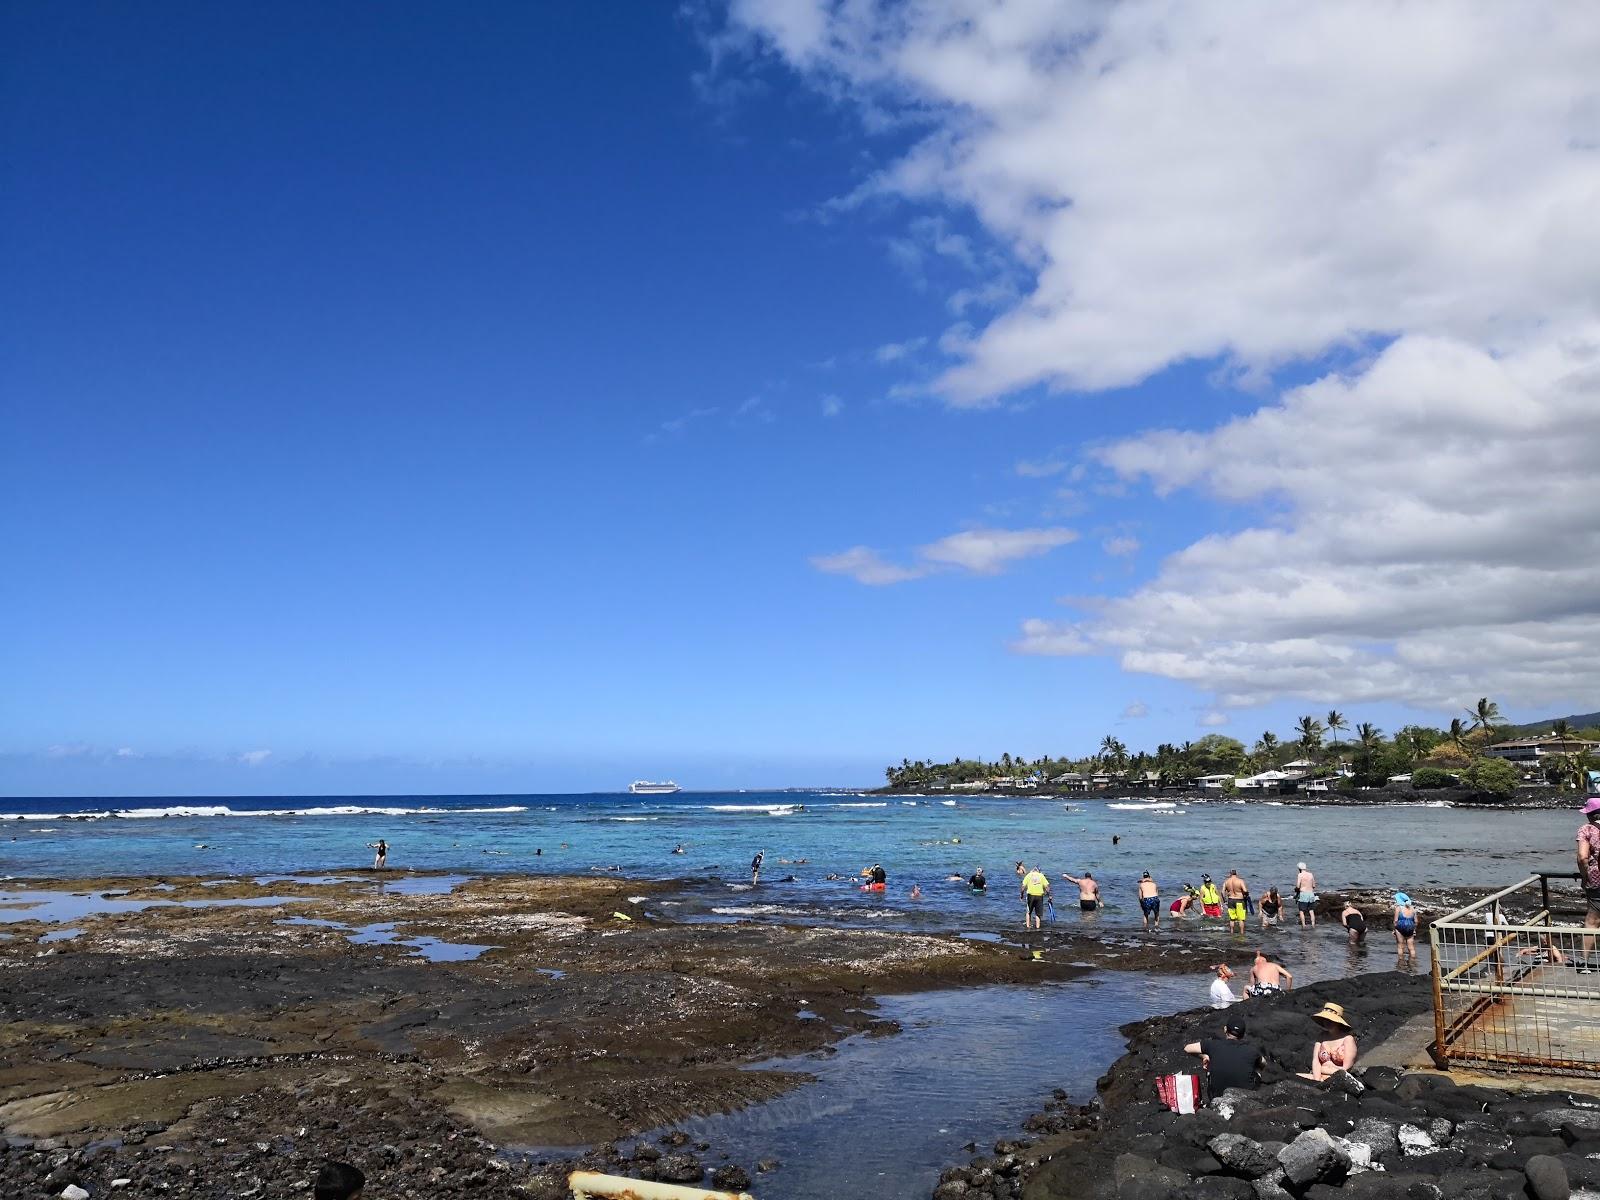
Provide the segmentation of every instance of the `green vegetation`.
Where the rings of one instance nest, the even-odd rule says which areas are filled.
[[[1454,786],[1457,782],[1457,777],[1443,769],[1432,767],[1421,767],[1412,772],[1411,784],[1414,789],[1427,790]]]
[[[1255,774],[1292,765],[1304,778],[1321,778],[1341,790],[1385,786],[1392,777],[1410,774],[1414,789],[1435,789],[1461,783],[1498,795],[1510,795],[1523,779],[1516,765],[1483,755],[1483,748],[1511,735],[1497,704],[1485,696],[1445,728],[1409,724],[1390,736],[1369,722],[1353,725],[1336,709],[1323,717],[1301,716],[1288,736],[1267,729],[1249,746],[1236,738],[1214,733],[1180,745],[1162,743],[1153,752],[1133,751],[1116,735],[1106,734],[1094,752],[1080,757],[1048,755],[1033,759],[1007,752],[994,761],[958,757],[950,762],[909,761],[887,768],[885,777],[890,788],[944,788],[985,783],[1027,788],[1046,784],[1145,783],[1160,787],[1193,786],[1201,777]],[[1582,751],[1541,761],[1546,782],[1559,787],[1583,787],[1585,772],[1600,767],[1593,753]],[[1600,742],[1600,713],[1527,727],[1537,733]]]

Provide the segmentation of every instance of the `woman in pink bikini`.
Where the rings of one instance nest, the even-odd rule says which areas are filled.
[[[1328,1001],[1313,1017],[1325,1036],[1314,1044],[1311,1072],[1300,1073],[1301,1078],[1320,1082],[1331,1077],[1341,1070],[1350,1070],[1355,1064],[1357,1053],[1357,1043],[1341,1005]]]

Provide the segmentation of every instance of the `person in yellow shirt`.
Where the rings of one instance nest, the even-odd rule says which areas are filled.
[[[1025,929],[1042,929],[1046,905],[1050,895],[1051,888],[1047,876],[1036,867],[1032,867],[1023,875],[1021,886],[1021,897],[1026,902]]]
[[[1203,912],[1206,917],[1219,917],[1223,915],[1221,893],[1207,873],[1202,880],[1199,896]]]

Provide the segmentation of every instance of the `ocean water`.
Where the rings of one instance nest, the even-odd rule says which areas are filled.
[[[1425,804],[1322,808],[1214,801],[1150,803],[1131,799],[973,797],[954,800],[789,792],[660,796],[603,795],[87,801],[0,800],[0,878],[121,874],[328,875],[371,863],[370,841],[387,840],[390,865],[461,872],[585,873],[613,869],[627,876],[689,880],[674,915],[698,919],[765,919],[984,930],[1010,929],[1018,919],[1013,863],[1041,863],[1056,884],[1058,921],[1117,931],[1139,925],[1135,888],[1141,870],[1150,870],[1169,898],[1208,871],[1219,881],[1236,866],[1259,896],[1272,884],[1289,891],[1297,860],[1309,861],[1322,887],[1500,886],[1540,869],[1570,870],[1577,817],[1562,811],[1459,809]],[[1106,906],[1096,915],[1079,914],[1075,889],[1059,876],[1089,870],[1101,882]],[[876,895],[859,891],[855,877],[874,862],[888,869],[889,889]],[[990,892],[976,897],[959,880],[981,864],[989,872]],[[767,854],[760,888],[749,887],[748,864],[758,850]]]
[[[1217,879],[1236,866],[1258,895],[1273,883],[1288,891],[1298,859],[1309,860],[1322,887],[1500,887],[1540,869],[1569,870],[1577,816],[1568,812],[1460,809],[1426,805],[1316,808],[1216,801],[1153,804],[1133,799],[879,797],[826,793],[681,794],[665,797],[614,795],[85,801],[0,800],[0,901],[8,900],[4,878],[213,873],[270,882],[289,874],[331,878],[372,861],[368,842],[387,840],[391,865],[449,871],[449,877],[395,878],[384,886],[436,891],[483,872],[582,873],[613,868],[628,876],[679,879],[685,885],[651,903],[681,920],[759,920],[950,930],[991,941],[1018,932],[1020,916],[1012,865],[1018,858],[1044,866],[1057,884],[1057,928],[1097,931],[1118,942],[1142,938],[1134,889],[1141,870],[1151,870],[1170,897],[1208,871]],[[819,1055],[767,1065],[807,1070],[816,1080],[768,1103],[689,1125],[744,1164],[775,1156],[785,1165],[755,1187],[770,1200],[867,1191],[890,1200],[927,1196],[940,1167],[963,1160],[962,1145],[1018,1135],[1020,1121],[1059,1086],[1082,1100],[1122,1048],[1122,1023],[1204,1004],[1208,977],[1098,971],[1077,981],[1033,987],[978,987],[880,998],[882,1013],[903,1025],[895,1038],[854,1037]],[[1366,947],[1351,947],[1337,926],[1232,938],[1215,924],[1190,921],[1182,936],[1215,941],[1220,955],[1242,963],[1259,939],[1304,982],[1394,967],[1393,946],[1380,921]],[[1108,907],[1085,916],[1061,873],[1088,870],[1103,883]],[[103,898],[64,896],[51,901],[64,938]],[[877,861],[890,872],[887,892],[863,893],[857,873]],[[981,864],[991,877],[987,896],[947,879]],[[752,889],[747,864],[758,850],[767,853],[762,882]],[[454,958],[454,947],[416,945],[427,957]],[[355,936],[383,940],[395,932],[376,926]],[[0,923],[38,909],[9,911],[0,902]]]

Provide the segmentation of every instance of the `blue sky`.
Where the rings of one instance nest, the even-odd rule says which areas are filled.
[[[946,372],[996,355],[963,342],[1020,307],[1052,269],[990,205],[948,181],[911,188],[882,182],[963,109],[789,50],[756,5],[677,12],[668,5],[174,5],[8,5],[3,19],[3,379],[0,788],[11,795],[609,790],[642,775],[706,787],[872,782],[889,759],[1089,751],[1107,731],[1148,747],[1218,729],[1248,738],[1335,703],[1386,727],[1449,711],[1464,684],[1247,688],[1209,683],[1203,667],[1129,668],[1127,630],[1084,626],[1087,651],[1028,653],[1023,621],[1090,622],[1104,599],[1144,595],[1168,557],[1209,537],[1290,525],[1309,502],[1203,486],[1105,455],[1154,429],[1213,432],[1330,371],[1365,367],[1404,327],[1259,350],[1225,339],[1211,353],[1161,347],[1154,365],[1091,380],[1075,362],[952,390]],[[825,566],[855,546],[904,571],[903,581],[867,584]],[[977,532],[1065,543],[997,558],[951,537]],[[1536,708],[1579,695],[1565,679],[1525,697]]]

